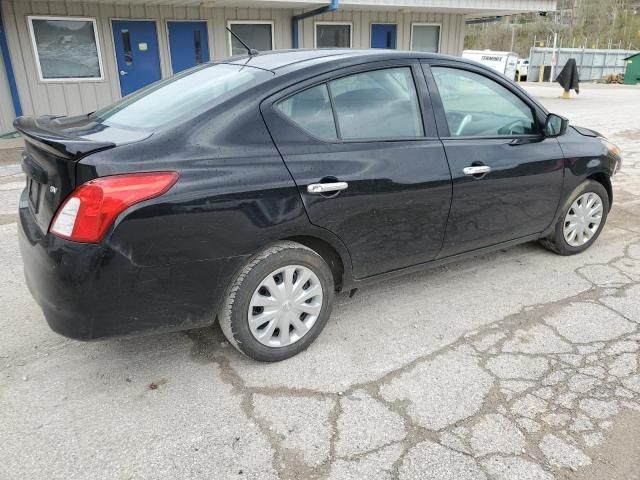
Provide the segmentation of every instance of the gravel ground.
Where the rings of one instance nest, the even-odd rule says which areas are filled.
[[[21,261],[16,244],[16,203],[24,181],[18,165],[0,164],[0,479],[127,479],[131,478],[300,479],[542,479],[637,479],[640,462],[640,352],[640,87],[585,85],[577,99],[559,100],[559,87],[526,85],[552,111],[568,116],[573,123],[600,130],[623,148],[625,163],[614,182],[615,202],[607,226],[594,247],[577,257],[559,257],[531,243],[363,289],[352,299],[340,295],[327,329],[307,352],[287,361],[271,365],[255,363],[240,356],[226,343],[217,327],[183,333],[85,343],[65,339],[51,332],[24,285]]]

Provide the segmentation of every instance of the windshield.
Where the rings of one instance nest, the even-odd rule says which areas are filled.
[[[172,77],[155,83],[124,98],[120,101],[93,113],[89,116],[97,122],[122,127],[140,129],[154,129],[189,114],[193,115],[242,92],[272,76],[271,72],[243,65],[225,64],[206,64],[182,72]]]

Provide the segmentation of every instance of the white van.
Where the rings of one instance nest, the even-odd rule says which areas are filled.
[[[504,75],[511,80],[516,80],[516,76],[518,56],[516,53],[499,51],[483,50],[464,50],[461,57],[478,62]]]
[[[519,72],[519,80],[522,81],[526,81],[528,76],[528,71],[530,62],[529,59],[520,59],[518,60],[517,69],[517,75]]]

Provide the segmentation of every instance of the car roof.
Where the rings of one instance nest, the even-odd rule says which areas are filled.
[[[364,61],[376,61],[403,58],[447,58],[462,61],[460,57],[453,57],[432,53],[411,51],[376,49],[291,49],[289,50],[276,50],[261,52],[257,55],[251,56],[247,55],[232,57],[224,61],[226,63],[241,64],[271,71],[275,71],[290,67],[296,67],[303,68],[307,66],[333,62],[341,60],[356,59]]]

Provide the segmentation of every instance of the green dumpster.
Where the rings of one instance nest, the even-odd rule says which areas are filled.
[[[632,84],[630,85],[640,84],[640,52],[625,58],[626,66],[624,78],[624,84]]]

